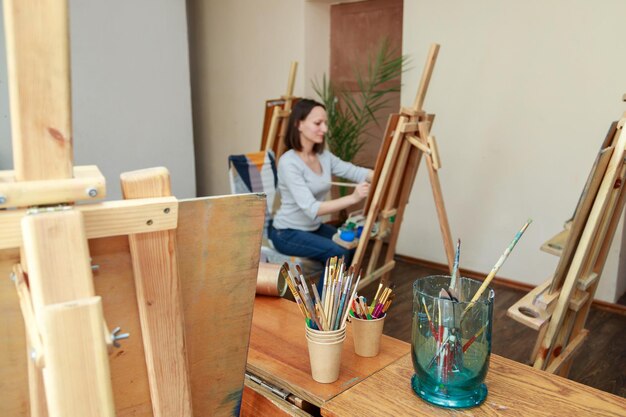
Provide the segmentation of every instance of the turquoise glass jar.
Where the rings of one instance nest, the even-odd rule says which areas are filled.
[[[488,391],[484,382],[488,370],[490,357],[494,292],[490,287],[473,303],[470,302],[482,282],[467,278],[460,278],[455,289],[450,290],[450,276],[440,275],[421,278],[415,281],[413,285],[412,358],[415,373],[411,381],[412,388],[419,397],[428,402],[439,406],[451,408],[465,408],[479,405],[485,400]]]

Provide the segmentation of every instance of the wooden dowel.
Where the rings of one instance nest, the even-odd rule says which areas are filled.
[[[416,97],[413,107],[414,110],[418,111],[422,110],[423,104],[428,87],[437,57],[440,46],[439,44],[432,44],[429,53],[422,76]]]

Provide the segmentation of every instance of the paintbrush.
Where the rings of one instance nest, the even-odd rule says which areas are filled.
[[[353,306],[356,305],[355,302],[355,298],[359,282],[361,278],[361,273],[359,270],[359,275],[358,275],[351,293],[350,299]],[[349,309],[347,309],[342,318],[341,324],[342,323],[344,323],[347,319]],[[356,315],[357,314],[355,309],[354,311]]]
[[[322,328],[319,330],[328,330],[327,320],[325,314],[321,305],[321,302],[317,288],[314,284],[312,284],[312,288],[315,299],[315,303],[316,311],[319,311],[320,324],[322,324]]]
[[[435,328],[430,316],[424,297],[422,297],[422,302],[428,321],[431,332],[436,342],[438,342],[439,341],[438,334],[435,330]]]
[[[289,266],[286,261],[280,271],[290,290],[303,315],[307,318],[309,317],[307,310],[304,306],[298,292],[294,286],[289,275],[288,274]]]
[[[450,286],[450,298],[458,300],[458,295],[460,292],[460,284],[459,270],[460,248],[461,242],[458,238],[457,244],[451,279]]]
[[[376,303],[377,300],[380,294],[383,284],[381,278],[381,281],[378,286],[378,288],[376,292],[370,307],[373,308],[375,307]]]
[[[331,181],[330,184],[333,185],[343,187],[357,187],[358,184],[356,183],[341,182]]]
[[[511,242],[492,269],[472,298],[470,302],[464,310],[461,316],[461,321],[467,312],[475,303],[477,301],[488,286],[495,275],[507,258],[529,225],[532,221],[532,219],[528,219],[526,223],[522,227],[516,234]]]
[[[326,260],[323,277],[320,279],[323,279],[322,294],[321,293],[322,310],[324,306],[323,303],[324,303],[327,290],[328,286],[328,275],[330,258],[327,258]]]

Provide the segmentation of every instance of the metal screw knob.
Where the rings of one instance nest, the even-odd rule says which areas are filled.
[[[129,338],[129,333],[119,333],[121,329],[120,327],[116,327],[111,333],[111,338],[115,347],[120,348],[121,346],[119,342],[118,344],[118,340],[120,340]]]

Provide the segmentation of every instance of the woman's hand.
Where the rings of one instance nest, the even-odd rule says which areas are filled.
[[[356,185],[355,189],[352,194],[335,199],[321,202],[316,215],[319,216],[334,213],[347,208],[354,204],[358,203],[368,196],[370,188],[370,185],[367,181]]]
[[[352,194],[353,199],[355,204],[356,203],[357,203],[368,196],[370,188],[370,183],[366,182],[363,182],[358,184]]]

